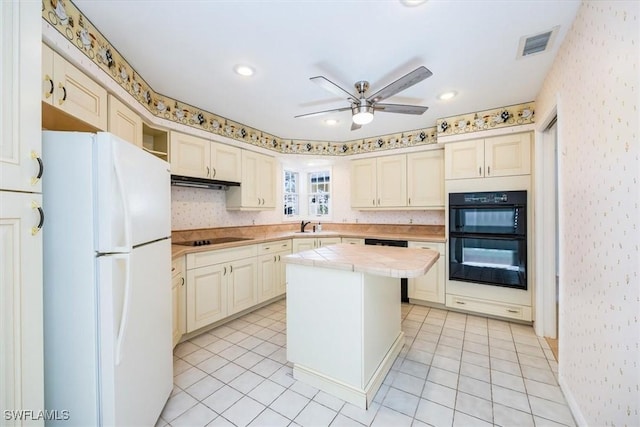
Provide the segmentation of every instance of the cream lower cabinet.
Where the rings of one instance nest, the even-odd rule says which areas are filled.
[[[290,240],[282,240],[258,245],[258,303],[262,302],[274,297],[282,295],[286,292],[285,264],[282,260],[283,257],[291,253],[292,244]]]
[[[342,243],[342,239],[339,237],[326,237],[322,238],[299,238],[293,239],[293,248],[292,252],[295,253],[307,250],[316,249],[325,246]]]
[[[343,243],[358,245],[364,245],[365,242],[363,241],[366,239],[360,238],[344,238],[344,236],[341,240],[342,244]]]
[[[184,257],[176,258],[172,263],[172,308],[173,330],[172,334],[173,338],[173,346],[175,346],[180,340],[183,334],[186,333],[186,281],[184,271]]]
[[[187,254],[186,261],[187,280],[186,303],[186,329],[188,333],[211,324],[239,311],[243,310],[257,303],[257,254],[256,245],[249,245],[236,248],[223,249]]]
[[[132,143],[141,148],[143,147],[143,123],[141,117],[122,102],[114,96],[110,94],[108,97],[108,131],[113,134],[124,140]]]
[[[446,264],[445,247],[445,243],[409,242],[407,247],[414,248],[418,248],[434,250],[439,252],[440,256],[435,265],[433,265],[426,275],[415,278],[408,279],[408,295],[410,299],[414,299],[443,304],[445,303],[445,268]]]
[[[517,133],[481,139],[450,143],[445,145],[445,179],[460,179],[475,178],[498,177],[520,175],[529,175],[531,171],[531,133]]]
[[[107,131],[108,126],[108,108],[107,91],[94,81],[47,46],[42,43],[42,99],[43,105],[51,106],[89,125],[97,130]],[[48,121],[46,116],[42,118],[49,129],[68,130],[63,117]],[[45,111],[48,116],[50,111]]]

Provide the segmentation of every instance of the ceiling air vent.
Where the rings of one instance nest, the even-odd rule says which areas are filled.
[[[550,30],[537,34],[521,37],[518,50],[517,58],[524,57],[544,52],[551,48],[559,27],[558,25]]]

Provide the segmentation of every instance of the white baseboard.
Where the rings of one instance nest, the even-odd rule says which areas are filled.
[[[563,376],[558,373],[558,382],[561,389],[567,401],[568,406],[572,415],[578,426],[589,426],[577,402]]]

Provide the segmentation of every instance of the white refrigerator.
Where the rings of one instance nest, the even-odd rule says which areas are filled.
[[[155,424],[172,390],[172,353],[170,181],[169,164],[135,146],[108,133],[51,132],[44,131],[42,145],[46,176],[43,180],[43,203],[46,225],[43,229],[44,305],[45,408],[59,415],[49,425],[80,426],[151,426]]]

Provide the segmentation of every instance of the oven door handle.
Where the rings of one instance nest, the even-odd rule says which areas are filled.
[[[516,240],[525,240],[525,235],[521,234],[503,234],[481,233],[472,233],[458,232],[450,231],[449,235],[451,239],[452,238],[469,238],[484,239],[507,240],[511,241]]]

